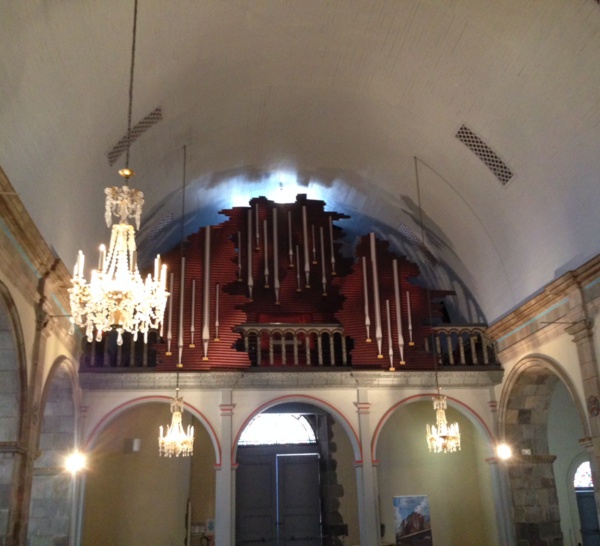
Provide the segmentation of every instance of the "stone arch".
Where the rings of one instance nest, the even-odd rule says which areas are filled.
[[[232,460],[235,465],[238,444],[241,433],[253,418],[266,410],[279,405],[292,402],[299,402],[313,405],[323,410],[336,419],[345,431],[352,446],[355,462],[359,465],[363,460],[361,447],[357,432],[344,414],[339,410],[327,402],[316,397],[305,395],[285,395],[273,399],[256,408],[244,421],[239,428],[234,438],[232,449]]]
[[[585,415],[585,411],[572,381],[556,361],[543,355],[531,355],[518,362],[510,372],[504,385],[498,408],[498,415],[500,435],[519,449],[531,449],[541,453],[548,454],[547,437],[547,414],[552,394],[559,380],[563,383],[570,395],[577,410],[583,431],[586,437],[590,435],[589,425]],[[524,429],[518,425],[530,425]]]
[[[102,417],[89,434],[85,440],[83,449],[88,452],[94,448],[102,431],[115,419],[121,414],[134,407],[153,402],[171,403],[172,397],[161,395],[149,395],[129,400],[119,405],[112,409]],[[184,401],[184,410],[188,412],[204,426],[210,438],[215,454],[216,466],[220,468],[222,457],[222,451],[219,439],[212,424],[206,416],[196,407]]]
[[[536,354],[527,356],[517,363],[508,376],[499,402],[499,427],[501,436],[512,446],[515,456],[507,462],[509,484],[512,491],[513,515],[517,539],[524,544],[549,544],[562,543],[561,517],[554,465],[555,456],[549,451],[549,415],[552,398],[559,384],[564,385],[576,409],[584,435],[589,436],[589,428],[584,411],[572,382],[557,362],[545,356]]]
[[[38,441],[39,454],[34,463],[32,490],[29,509],[28,540],[34,537],[38,540],[59,543],[66,543],[70,534],[72,490],[72,477],[64,469],[64,457],[77,446],[77,410],[80,398],[74,366],[68,359],[61,357],[54,362],[47,377],[41,399],[40,413],[41,417]]]
[[[17,308],[7,287],[0,281],[0,537],[5,537],[10,534],[9,525],[9,514],[18,494],[14,484],[19,483],[20,465],[16,456],[22,452],[24,429],[23,417],[27,400],[27,373],[23,334]]]

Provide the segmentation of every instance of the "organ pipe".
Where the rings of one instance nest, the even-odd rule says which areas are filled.
[[[268,289],[269,287],[269,276],[268,253],[268,236],[267,238],[268,231],[267,220],[265,219],[263,223],[263,229],[264,251],[264,271],[265,283],[264,287]]]
[[[195,348],[194,340],[195,330],[195,308],[196,286],[196,281],[194,278],[192,281],[192,289],[191,310],[191,314],[190,337],[190,343],[189,348]]]
[[[305,288],[310,288],[309,276],[310,276],[309,248],[308,245],[308,234],[307,219],[306,208],[305,206],[302,207],[303,233],[304,261],[304,269],[306,280]]]
[[[332,218],[333,217],[329,216],[329,230],[330,242],[331,264],[331,275],[336,277],[336,263],[334,250],[333,227]]]
[[[388,343],[388,353],[390,364],[389,371],[395,371],[395,368],[393,364],[393,349],[392,332],[391,323],[390,304],[389,299],[386,299],[386,319],[387,323]]]
[[[173,296],[174,276],[172,272],[170,275],[170,283],[169,308],[168,317],[167,340],[167,350],[165,354],[168,356],[172,355],[171,349],[172,333],[172,308]]]
[[[292,241],[292,215],[291,211],[288,211],[288,245],[289,249],[288,252],[290,262],[288,268],[294,268],[293,244]]]
[[[252,302],[253,296],[253,290],[254,282],[252,274],[252,211],[251,207],[248,211],[247,224],[247,270],[248,268],[247,277],[247,284],[248,288],[249,298]]]
[[[320,228],[320,246],[322,277],[323,296],[327,296],[327,284],[325,264],[325,259],[324,236],[324,231],[322,225]]]
[[[203,322],[202,333],[203,349],[204,353],[203,360],[208,361],[208,348],[210,335],[209,331],[210,327],[209,323],[210,317],[210,243],[210,226],[206,226],[205,231],[204,258],[203,301]]]
[[[393,262],[394,290],[396,311],[396,323],[397,329],[398,343],[400,358],[400,365],[405,365],[404,356],[404,340],[402,332],[402,325],[401,308],[399,284],[398,275],[398,268],[397,261],[395,258]]]
[[[181,262],[180,283],[179,314],[178,341],[178,360],[177,367],[182,367],[183,339],[183,328],[184,306],[184,297],[185,275],[185,257],[181,257]]]
[[[273,268],[274,286],[276,302],[275,301],[276,305],[279,305],[279,295],[280,287],[279,274],[278,251],[278,236],[277,213],[277,209],[273,207]]]
[[[365,323],[367,335],[366,340],[367,344],[371,342],[370,333],[370,324],[371,326],[369,311],[369,304],[368,287],[367,274],[366,257],[362,257],[363,281],[364,306],[365,318]]]
[[[218,282],[215,287],[215,334],[214,341],[216,342],[220,341],[219,334],[219,328],[220,324],[219,319],[219,309],[220,289],[220,285]]]
[[[372,267],[373,279],[373,292],[375,311],[376,331],[375,335],[377,343],[378,353],[377,358],[383,358],[382,351],[382,337],[381,314],[379,296],[379,284],[377,263],[375,235],[372,231],[370,234],[370,246]]]

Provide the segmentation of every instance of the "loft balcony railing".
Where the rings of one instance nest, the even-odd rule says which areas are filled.
[[[304,323],[243,323],[233,330],[241,335],[238,350],[248,353],[251,366],[263,368],[289,368],[304,367],[319,368],[344,367],[351,368],[348,346],[351,341],[345,336],[342,324]],[[431,337],[425,338],[424,347],[425,352],[435,356],[440,367],[457,370],[466,369],[500,367],[494,341],[487,335],[485,326],[461,325],[433,326]],[[99,342],[85,343],[81,363],[81,371],[116,371],[135,368],[138,372],[152,371],[156,368],[157,356],[154,346],[159,342],[158,335],[154,333],[147,345],[140,338],[135,344],[129,335],[123,335],[123,345],[117,345],[114,332]]]
[[[233,330],[241,334],[243,342],[243,350],[248,353],[253,366],[313,366],[317,367],[330,366],[348,366],[348,357],[344,330],[341,324],[303,323],[244,323]]]
[[[440,366],[449,368],[456,367],[477,367],[481,366],[488,367],[495,366],[500,367],[496,351],[496,344],[486,333],[486,328],[482,326],[453,325],[451,326],[437,326],[432,328],[432,338],[425,338],[425,348],[429,353],[434,351]]]

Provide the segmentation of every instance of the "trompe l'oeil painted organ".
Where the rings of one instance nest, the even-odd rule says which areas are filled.
[[[252,199],[248,206],[221,211],[229,219],[217,226],[208,226],[187,238],[183,257],[178,248],[162,257],[169,270],[168,288],[171,295],[159,339],[155,344],[158,370],[175,370],[180,364],[186,371],[215,369],[330,367],[386,369],[402,368],[433,369],[435,354],[431,346],[431,320],[441,315],[441,299],[452,292],[429,291],[411,282],[419,273],[418,267],[404,257],[392,253],[387,242],[378,239],[371,233],[359,238],[354,247],[354,258],[342,256],[343,230],[335,223],[348,217],[335,212],[325,211],[325,203],[299,195],[294,203],[278,204],[263,197]]]

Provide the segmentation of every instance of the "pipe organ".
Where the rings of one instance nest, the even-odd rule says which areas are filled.
[[[420,273],[416,265],[391,251],[387,242],[378,239],[374,233],[365,234],[355,243],[354,256],[344,256],[341,251],[344,232],[337,222],[349,218],[341,213],[325,211],[325,203],[299,195],[295,203],[277,204],[263,197],[253,198],[247,206],[220,211],[229,219],[217,226],[208,226],[188,237],[183,260],[178,248],[161,257],[169,270],[171,294],[167,313],[168,333],[153,344],[159,371],[173,370],[181,363],[184,370],[241,369],[255,366],[288,368],[334,366],[368,369],[433,369],[431,317],[440,316],[440,301],[451,292],[428,291],[412,282]],[[200,331],[201,343],[194,343],[194,332]],[[172,351],[172,340],[177,340],[177,351]],[[404,340],[416,341],[412,346]]]

